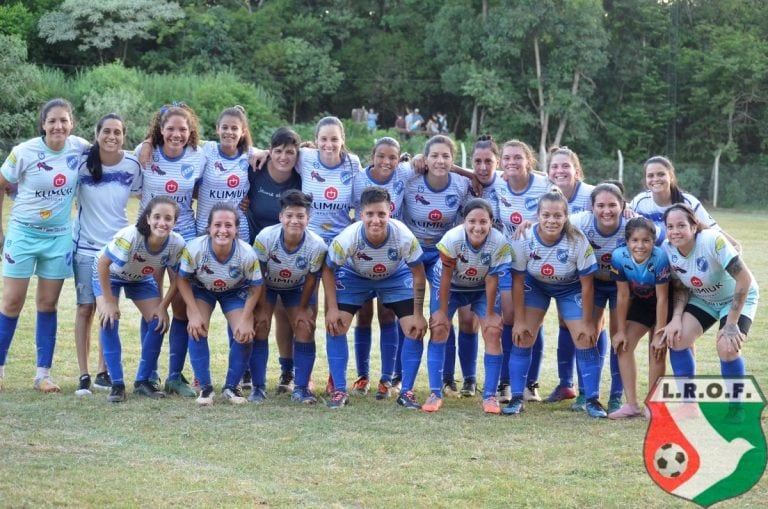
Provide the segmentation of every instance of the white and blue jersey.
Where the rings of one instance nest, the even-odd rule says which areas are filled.
[[[0,169],[4,178],[10,183],[19,185],[11,211],[10,225],[33,230],[38,234],[55,236],[71,233],[71,208],[78,180],[78,169],[82,158],[89,145],[87,141],[79,137],[69,136],[61,150],[53,151],[45,143],[42,137],[33,138],[14,147]]]
[[[579,229],[587,238],[594,251],[595,256],[598,264],[598,269],[595,275],[596,281],[607,282],[611,282],[611,260],[613,251],[618,248],[626,245],[625,233],[626,221],[623,216],[619,216],[619,223],[616,230],[607,235],[603,235],[600,231],[597,224],[597,219],[592,212],[585,211],[572,215],[570,218],[571,223]]]
[[[157,196],[168,196],[178,203],[180,211],[174,231],[179,232],[188,242],[196,236],[195,212],[192,208],[193,190],[202,176],[205,165],[205,157],[201,150],[187,146],[179,157],[171,158],[164,155],[162,147],[158,147],[153,150],[151,164],[143,170],[143,180],[139,216],[151,199]],[[138,155],[142,146],[139,146],[136,151]]]
[[[281,223],[263,229],[255,239],[254,246],[264,274],[264,281],[268,289],[279,290],[288,290],[300,288],[304,285],[307,274],[320,274],[327,251],[326,243],[315,233],[306,231],[302,240],[298,247],[291,252],[285,247],[283,229]]]
[[[501,222],[510,234],[514,232],[523,221],[536,221],[539,197],[550,189],[551,183],[543,176],[533,173],[529,173],[529,179],[527,188],[519,193],[513,190],[505,180],[501,179],[497,180],[496,192],[498,204],[498,212]]]
[[[96,255],[97,259],[104,253],[111,261],[110,268],[110,276],[112,280],[127,282],[136,282],[148,278],[152,279],[155,272],[167,268],[177,272],[179,262],[185,250],[185,240],[177,233],[172,231],[162,247],[156,251],[151,251],[146,244],[146,239],[137,229],[135,225],[130,225],[116,233],[113,239]]]
[[[492,228],[484,244],[478,248],[473,247],[467,238],[464,225],[459,225],[448,231],[437,245],[437,249],[446,257],[456,260],[456,265],[452,268],[451,291],[456,292],[484,290],[487,276],[492,275],[499,275],[510,270],[511,260],[511,249],[507,240],[503,234],[497,230]],[[442,264],[438,262],[433,281],[433,288],[439,288],[441,273],[443,269]]]
[[[552,287],[561,287],[580,283],[579,278],[597,272],[597,264],[592,247],[584,235],[578,233],[572,240],[563,232],[558,240],[550,245],[541,240],[536,230],[538,225],[532,225],[519,240],[511,243],[514,254],[512,264],[512,270],[519,273],[525,272],[530,278],[545,286]]]
[[[262,284],[262,278],[257,255],[254,249],[245,242],[239,239],[233,241],[232,250],[228,258],[220,262],[212,251],[212,241],[209,235],[203,235],[194,239],[187,244],[187,248],[181,259],[178,272],[181,276],[189,279],[194,288],[200,289],[215,294],[220,294]]]
[[[367,187],[378,186],[387,189],[390,194],[391,199],[390,210],[391,217],[402,220],[403,210],[403,203],[406,183],[416,176],[410,164],[404,163],[399,163],[388,180],[384,181],[377,181],[372,174],[372,166],[369,166],[362,171],[355,180],[353,186],[353,207],[355,210],[355,218],[360,221],[360,201],[362,193]]]
[[[102,165],[102,178],[97,183],[84,161],[79,168],[79,185],[76,192],[77,212],[73,228],[74,253],[93,257],[112,239],[115,232],[129,225],[126,208],[129,197],[140,192],[142,183],[141,167],[137,159],[131,154],[125,153],[121,161],[114,166]]]
[[[460,211],[468,196],[469,180],[453,174],[449,174],[449,182],[441,189],[434,189],[429,185],[426,175],[407,181],[404,203],[404,223],[413,233],[424,249],[435,250],[437,244],[446,232],[459,222]]]
[[[210,211],[216,203],[223,202],[229,203],[235,207],[240,218],[239,238],[247,242],[249,241],[249,227],[246,215],[239,207],[241,201],[249,194],[249,154],[240,152],[232,158],[221,153],[219,142],[208,141],[203,145],[202,150],[205,160],[205,166],[197,195],[196,224],[197,235],[202,235],[206,233]]]
[[[669,262],[667,256],[661,248],[654,246],[651,255],[644,261],[640,263],[636,262],[631,255],[626,245],[614,249],[611,260],[611,280],[628,283],[631,297],[635,299],[646,301],[656,300],[656,286],[662,284],[669,283],[671,275]]]
[[[636,195],[629,205],[636,213],[651,220],[657,228],[656,245],[661,246],[666,237],[666,228],[663,217],[666,210],[673,205],[661,206],[655,203],[651,190],[647,190]],[[683,203],[689,205],[694,212],[697,219],[701,224],[707,226],[716,230],[720,230],[719,225],[706,210],[699,200],[691,194],[683,192]]]
[[[591,194],[595,186],[587,184],[582,181],[577,181],[576,186],[572,195],[570,198],[566,197],[568,201],[568,209],[570,215],[584,211],[592,211],[592,207]]]

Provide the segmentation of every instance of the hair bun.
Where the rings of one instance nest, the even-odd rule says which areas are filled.
[[[239,105],[234,105],[232,108],[237,110],[245,114],[247,113],[245,108],[242,106],[238,104]]]
[[[488,134],[483,134],[479,136],[478,136],[477,140],[478,142],[483,141],[489,141],[493,142],[494,140],[492,135]]]

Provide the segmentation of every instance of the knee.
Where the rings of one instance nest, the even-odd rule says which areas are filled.
[[[371,327],[373,319],[373,313],[372,308],[366,305],[364,306],[358,311],[356,323],[357,327]]]
[[[717,349],[718,357],[723,361],[729,362],[737,359],[741,355],[740,351],[728,350],[728,346],[722,341],[717,341]]]
[[[95,304],[81,304],[77,306],[76,315],[78,319],[83,319],[88,320],[94,315],[95,311]]]

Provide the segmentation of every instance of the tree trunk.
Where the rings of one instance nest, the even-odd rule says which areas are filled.
[[[473,107],[471,123],[470,132],[471,136],[475,137],[477,136],[478,122],[478,114],[479,106],[476,100]]]
[[[542,171],[546,171],[547,166],[547,157],[546,142],[548,135],[548,122],[549,118],[545,107],[540,54],[538,36],[534,35],[533,41],[534,47],[538,96],[539,104],[538,102],[539,120],[541,129],[539,147],[540,153],[539,166]]]
[[[297,100],[295,99],[293,100],[292,115],[292,124],[296,125],[296,118],[297,104]]]
[[[560,120],[556,134],[554,144],[558,146],[561,144],[562,137],[567,126],[568,116],[567,111]],[[572,97],[577,97],[578,93],[580,77],[580,73],[578,69],[574,69],[574,74],[571,92]]]

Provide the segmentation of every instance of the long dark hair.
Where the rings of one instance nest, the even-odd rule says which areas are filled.
[[[168,196],[156,196],[150,200],[143,212],[137,219],[136,227],[139,233],[148,241],[151,231],[148,221],[148,217],[152,214],[153,209],[160,204],[170,204],[174,209],[174,216],[175,220],[178,220],[179,210],[179,206],[177,202]]]
[[[86,165],[95,182],[100,182],[103,174],[103,166],[100,155],[100,147],[98,141],[98,136],[103,127],[104,122],[107,120],[114,119],[120,122],[123,130],[123,136],[125,136],[125,124],[122,118],[115,113],[110,113],[105,115],[99,120],[95,129],[95,139],[87,154]]]

